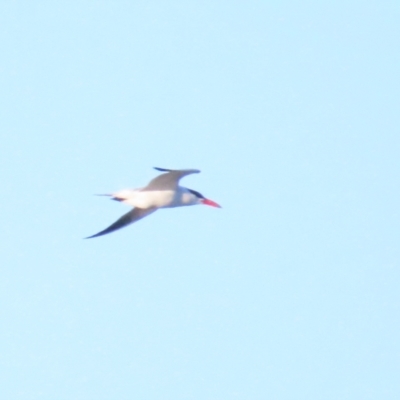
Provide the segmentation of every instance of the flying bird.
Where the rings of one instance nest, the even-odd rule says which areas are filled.
[[[193,169],[174,170],[154,167],[154,169],[164,173],[151,180],[147,186],[139,189],[126,189],[110,194],[105,194],[102,196],[108,196],[112,199],[134,207],[133,209],[124,215],[111,225],[98,233],[88,237],[86,239],[93,238],[107,234],[122,228],[143,218],[154,212],[160,208],[169,208],[202,204],[220,208],[221,206],[215,202],[204,197],[203,195],[196,191],[179,185],[180,179],[188,175],[196,173],[200,173],[200,170]]]

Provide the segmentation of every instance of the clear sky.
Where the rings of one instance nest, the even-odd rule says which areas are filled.
[[[399,1],[88,1],[4,1],[0,3],[1,60],[0,177],[1,181],[0,376],[1,398],[9,400],[221,400],[355,400],[400,399],[400,238],[399,137],[400,5]],[[221,210],[203,206],[164,210],[113,234],[90,240],[81,239],[103,229],[129,210],[126,206],[92,194],[143,186],[158,173],[151,168],[199,168],[203,173],[187,177],[181,182],[224,206]]]

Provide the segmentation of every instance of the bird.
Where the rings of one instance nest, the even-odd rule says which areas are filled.
[[[150,181],[147,186],[136,189],[126,189],[110,194],[102,194],[99,196],[107,196],[114,200],[131,206],[133,209],[121,217],[115,222],[105,229],[91,236],[86,237],[85,239],[93,238],[105,235],[125,227],[153,213],[161,208],[169,208],[202,204],[213,207],[222,208],[219,204],[211,200],[206,198],[199,192],[179,185],[180,179],[191,174],[201,173],[199,169],[184,169],[178,170],[154,167],[154,169],[163,173],[159,175]]]

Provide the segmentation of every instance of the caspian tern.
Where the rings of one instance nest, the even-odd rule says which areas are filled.
[[[114,223],[107,228],[94,235],[87,237],[86,239],[97,237],[113,232],[139,220],[149,215],[160,208],[168,208],[201,204],[220,208],[221,206],[215,202],[206,198],[197,191],[187,188],[179,186],[180,179],[189,174],[199,173],[200,171],[195,169],[174,170],[154,167],[155,169],[164,173],[151,180],[147,186],[139,189],[128,189],[102,196],[108,196],[112,199],[134,207],[133,209],[124,215]]]

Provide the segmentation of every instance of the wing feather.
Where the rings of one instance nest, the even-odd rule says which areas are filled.
[[[94,235],[84,238],[86,239],[93,238],[107,234],[113,232],[139,220],[156,211],[156,208],[143,209],[135,208],[125,214],[110,226]]]
[[[155,167],[156,170],[166,172],[158,176],[149,182],[149,184],[142,190],[175,190],[179,183],[179,180],[185,176],[196,173],[200,173],[200,170],[194,169],[173,170]]]

